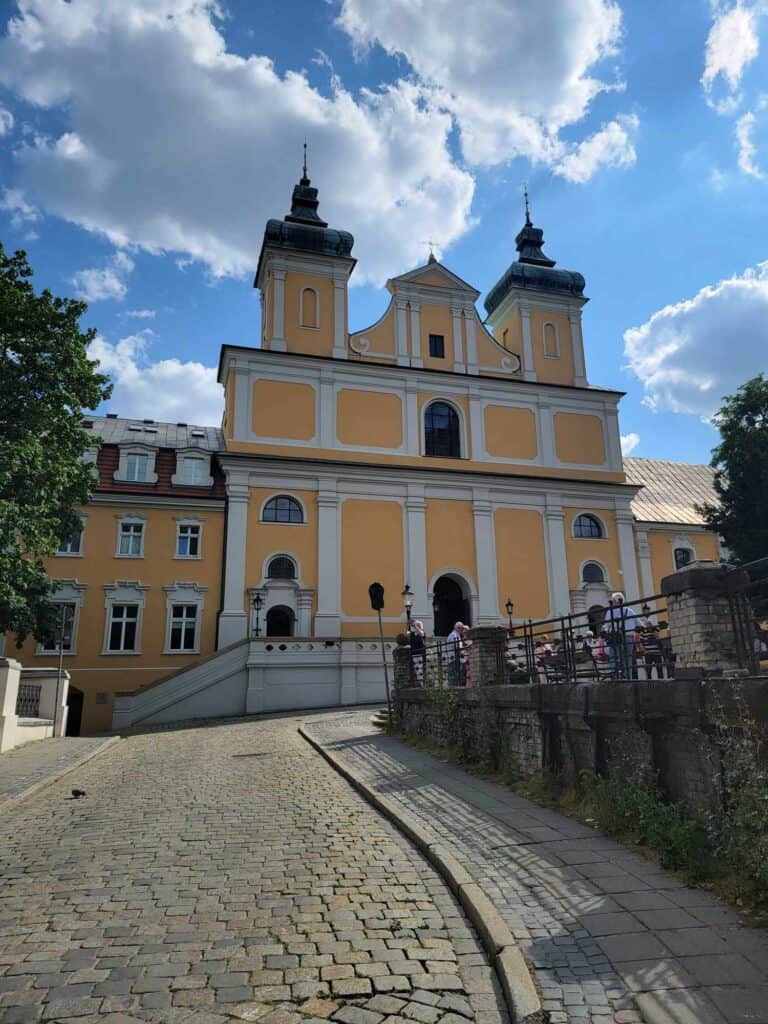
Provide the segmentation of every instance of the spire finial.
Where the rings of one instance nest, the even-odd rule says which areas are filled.
[[[431,263],[436,262],[436,258],[434,252],[435,247],[436,243],[431,239],[424,240],[419,244],[426,244],[429,248],[429,253],[428,262]]]
[[[306,136],[303,145],[303,170],[302,183],[309,183],[308,175],[307,162],[307,143]]]
[[[530,217],[529,204],[529,196],[527,186],[527,182],[525,182],[524,185],[525,217],[527,219],[525,220],[526,226],[530,227],[532,224]]]

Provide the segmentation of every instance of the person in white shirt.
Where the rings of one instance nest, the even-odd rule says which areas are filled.
[[[454,625],[453,629],[449,634],[446,641],[448,646],[447,656],[451,670],[451,679],[452,685],[456,686],[460,685],[461,679],[461,664],[460,651],[463,635],[463,630],[466,628],[462,622],[458,621]]]
[[[608,651],[611,670],[617,673],[618,677],[624,679],[637,679],[637,671],[634,640],[635,632],[639,625],[639,619],[633,608],[624,604],[624,595],[618,591],[611,595],[608,609],[604,617],[603,628],[608,638]]]

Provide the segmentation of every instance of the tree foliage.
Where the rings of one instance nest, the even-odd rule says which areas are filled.
[[[715,469],[714,485],[718,503],[705,505],[700,509],[709,527],[721,535],[734,561],[742,563],[768,555],[768,380],[761,374],[740,386],[734,395],[727,396],[715,419],[721,438],[719,445],[713,450],[711,464]]]
[[[81,458],[94,440],[82,426],[83,410],[93,409],[112,392],[108,378],[96,372],[96,363],[88,359],[86,349],[96,331],[81,332],[78,321],[88,308],[85,303],[53,296],[48,289],[36,294],[31,282],[32,270],[22,250],[8,256],[0,243],[0,633],[11,630],[20,641],[30,633],[43,640],[55,631],[55,608],[49,600],[52,584],[42,562],[80,528],[76,507],[88,501],[94,480],[91,469]]]

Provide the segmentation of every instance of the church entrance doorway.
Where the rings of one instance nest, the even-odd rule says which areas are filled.
[[[433,595],[433,605],[435,616],[435,635],[444,637],[448,635],[457,621],[461,621],[467,625],[471,625],[471,614],[469,601],[464,595],[464,591],[457,580],[449,576],[440,576],[434,585]]]

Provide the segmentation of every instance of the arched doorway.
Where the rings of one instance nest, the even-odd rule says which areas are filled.
[[[465,596],[462,587],[456,579],[446,575],[438,578],[434,584],[433,593],[433,606],[435,614],[435,625],[434,632],[436,636],[448,636],[457,620],[471,626],[471,619],[470,602]]]
[[[266,636],[271,637],[289,637],[293,635],[294,617],[293,610],[283,605],[273,606],[268,610],[266,618]]]
[[[68,710],[65,734],[68,736],[79,736],[81,731],[81,726],[84,695],[82,691],[70,684],[67,696],[67,706]]]

